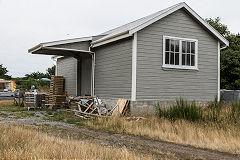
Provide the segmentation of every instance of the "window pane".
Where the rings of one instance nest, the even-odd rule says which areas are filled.
[[[186,54],[182,54],[182,65],[186,65],[185,60],[186,62]]]
[[[187,53],[190,53],[190,42],[187,42]]]
[[[182,52],[185,53],[186,53],[186,42],[184,41],[182,41]]]
[[[175,65],[179,65],[179,53],[175,53]]]
[[[190,66],[190,54],[187,54],[187,66]]]
[[[195,55],[191,55],[191,66],[195,66]]]
[[[165,64],[169,64],[169,52],[166,52],[165,55]]]
[[[179,40],[176,40],[175,43],[175,52],[179,52]]]
[[[168,39],[166,39],[165,51],[169,51],[169,46],[170,40]]]
[[[195,53],[195,42],[191,42],[191,53]]]
[[[174,54],[175,53],[171,52],[170,57],[170,64],[173,64],[174,66]]]
[[[174,52],[174,48],[175,42],[174,40],[171,40],[171,51]]]

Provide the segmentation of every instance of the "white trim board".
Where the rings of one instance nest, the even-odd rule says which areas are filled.
[[[220,101],[220,49],[221,51],[220,47],[220,43],[218,40],[218,56],[217,54],[218,60],[218,85],[217,89],[218,87],[217,94],[217,100]]]
[[[137,74],[137,33],[134,33],[133,37],[132,48],[132,82],[131,97],[131,101],[136,101],[136,84],[137,76],[136,78]]]

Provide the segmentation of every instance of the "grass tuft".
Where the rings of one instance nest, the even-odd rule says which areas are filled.
[[[178,99],[177,98],[176,104],[173,105],[166,109],[161,107],[160,104],[157,104],[156,107],[157,111],[157,115],[161,118],[166,118],[172,120],[183,119],[191,121],[198,121],[203,120],[203,113],[202,109],[198,106],[197,106],[195,102],[190,103],[185,100],[182,98]]]

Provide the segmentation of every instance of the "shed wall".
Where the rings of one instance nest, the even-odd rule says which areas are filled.
[[[218,88],[217,84],[218,80],[218,61],[217,57],[218,49],[218,43],[216,39],[197,22],[188,14],[185,10],[181,9],[158,21],[138,32],[137,51],[137,100],[149,100],[172,101],[181,96],[189,100],[206,101],[214,100],[217,95]],[[163,35],[177,37],[194,39],[198,39],[198,71],[191,70],[169,69],[162,68],[163,44]]]
[[[77,86],[76,82],[77,74],[77,59],[76,59],[72,57],[65,57],[63,58],[59,58],[57,61],[57,75],[59,76],[63,76],[65,79],[65,92],[66,90],[68,94],[72,96],[76,96],[76,92]]]
[[[131,97],[131,76],[132,70],[131,72],[132,66],[132,38],[133,37],[121,40],[105,45],[95,48],[96,57],[95,76],[95,94],[100,98],[123,98],[130,99]]]

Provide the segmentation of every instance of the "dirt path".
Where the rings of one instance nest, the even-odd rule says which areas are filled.
[[[20,119],[10,118],[0,118],[0,124],[5,124],[28,125],[34,126],[39,125],[47,125],[56,127],[62,129],[67,130],[69,133],[77,135],[82,134],[86,136],[89,140],[102,145],[118,147],[125,147],[132,150],[139,151],[142,153],[155,155],[157,157],[161,157],[161,158],[165,155],[174,155],[174,157],[181,159],[227,159],[229,160],[240,159],[240,155],[235,155],[228,153],[219,152],[211,150],[205,149],[201,149],[190,146],[188,146],[167,142],[164,141],[154,140],[144,137],[130,135],[124,134],[117,134],[99,131],[90,130],[90,129],[76,127],[76,126],[61,122],[56,122],[44,121],[39,117],[33,117],[29,118]]]

